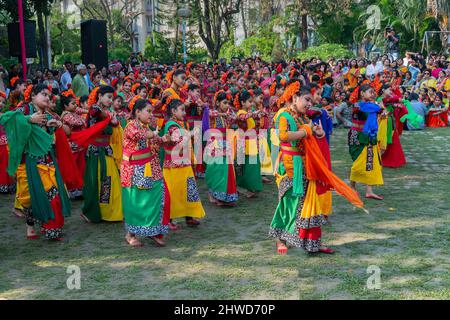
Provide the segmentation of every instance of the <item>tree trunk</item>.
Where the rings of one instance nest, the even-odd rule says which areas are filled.
[[[242,1],[241,4],[242,8],[241,6],[241,15],[244,32],[244,36],[246,40],[248,36],[247,26],[246,24],[244,5],[244,1]]]
[[[302,30],[301,32],[302,50],[306,50],[308,47],[308,27],[307,14],[302,14],[301,17]]]
[[[40,57],[40,63],[44,68],[48,68],[48,55],[46,35],[45,26],[44,28],[43,13],[41,12],[36,12],[38,22],[39,38],[39,43],[40,51],[39,49]]]
[[[175,41],[174,48],[174,58],[175,62],[178,62],[178,46],[179,30],[179,23],[176,23]]]
[[[113,25],[112,23],[112,19],[109,19],[108,22],[108,28],[107,33],[109,33],[110,43],[110,48],[113,49],[115,48],[114,33]]]

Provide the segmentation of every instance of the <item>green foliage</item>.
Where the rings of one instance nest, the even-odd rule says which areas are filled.
[[[199,47],[195,47],[190,49],[189,50],[187,53],[187,59],[188,61],[199,62],[207,61],[209,57],[209,55],[207,49]]]
[[[61,66],[63,65],[65,61],[70,61],[74,63],[80,63],[81,61],[81,51],[74,51],[76,52],[62,53],[64,54],[55,55],[54,58],[54,62],[55,66]]]
[[[314,57],[318,57],[322,60],[326,60],[331,57],[338,58],[348,57],[352,57],[353,53],[344,46],[339,44],[322,44],[322,45],[310,47],[305,51],[301,52],[297,54],[297,58],[302,59],[309,59]]]
[[[108,50],[108,59],[109,61],[116,60],[126,61],[130,56],[130,52],[133,50],[129,47],[125,46],[123,47],[117,47]]]
[[[144,51],[144,57],[152,62],[163,63],[168,63],[170,64],[174,62],[174,58],[171,52],[170,47],[170,41],[161,34],[155,31],[153,35],[155,41],[153,44],[151,36],[147,37],[145,46]]]
[[[81,39],[80,29],[76,27],[72,28],[68,27],[74,23],[72,16],[66,14],[62,14],[60,8],[54,7],[52,11],[50,32],[51,38],[51,46],[53,54],[54,63],[59,66],[64,62],[66,57],[73,62],[79,62],[81,58],[73,59],[79,56]]]
[[[242,47],[234,45],[233,40],[232,40],[225,42],[222,47],[220,53],[219,58],[223,58],[227,60],[228,62],[232,60],[230,59],[234,57],[240,58],[244,58],[245,57],[245,53]]]
[[[277,61],[284,57],[284,47],[280,40],[279,35],[273,31],[274,20],[272,22],[259,29],[257,33],[243,40],[241,44],[237,46],[233,43],[233,38],[222,46],[219,58],[225,58],[229,61],[233,57],[243,58],[253,56],[260,56],[263,60],[270,61],[275,56]]]

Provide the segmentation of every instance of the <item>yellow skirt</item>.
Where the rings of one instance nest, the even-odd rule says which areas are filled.
[[[317,194],[316,187],[316,181],[314,180],[310,180],[308,184],[308,188],[307,189],[306,194],[301,212],[301,218],[308,219],[310,219],[316,216],[323,214],[320,203],[319,199],[319,195]]]
[[[274,170],[272,162],[270,149],[266,138],[259,140],[261,153],[260,151],[261,170],[261,174],[264,175],[273,175]]]
[[[325,193],[317,196],[320,204],[321,210],[323,214],[328,216],[329,215],[332,213],[332,191],[328,191]]]
[[[203,218],[205,216],[205,212],[201,202],[193,171],[191,166],[176,168],[164,168],[163,173],[170,196],[170,218],[173,219],[183,217]]]
[[[31,208],[31,197],[29,191],[28,181],[27,177],[25,164],[19,164],[16,174],[17,182],[17,187],[15,203],[15,208],[21,208],[19,209],[27,208]],[[56,178],[55,174],[56,172],[54,167],[50,167],[45,165],[36,165],[43,184],[45,191],[48,192],[53,186],[57,186]]]
[[[350,180],[355,182],[362,183],[368,185],[384,185],[382,174],[382,165],[381,167],[379,152],[380,154],[379,146],[375,145],[372,147],[373,153],[372,170],[368,171],[366,170],[367,160],[367,153],[368,147],[366,146],[361,153],[358,158],[354,161],[351,169]]]
[[[113,157],[106,156],[106,172],[107,176],[111,179],[109,186],[104,186],[102,191],[102,186],[101,179],[100,170],[98,170],[98,182],[100,199],[99,204],[101,216],[102,220],[111,222],[116,221],[122,221],[123,219],[122,203],[121,184],[119,173],[115,160]],[[109,194],[108,201],[102,201],[102,198]]]

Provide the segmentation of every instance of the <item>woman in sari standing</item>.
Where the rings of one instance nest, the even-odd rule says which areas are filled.
[[[143,245],[137,237],[146,237],[151,239],[159,246],[165,246],[163,236],[168,233],[168,227],[170,216],[170,199],[159,161],[158,153],[163,143],[168,140],[168,136],[161,137],[149,128],[150,123],[156,121],[151,114],[152,105],[147,101],[139,98],[131,107],[132,111],[132,119],[127,125],[124,132],[123,155],[121,167],[121,176],[123,207],[127,243],[134,247]]]
[[[91,105],[87,121],[88,128],[110,117],[110,124],[103,130],[102,135],[96,138],[94,143],[89,144],[86,155],[86,165],[84,178],[83,195],[85,200],[81,216],[86,222],[92,222],[97,223],[103,220],[111,222],[123,220],[122,205],[121,184],[119,174],[119,168],[117,158],[122,156],[121,144],[122,137],[118,134],[120,125],[114,113],[109,111],[113,101],[114,88],[108,86],[102,86],[94,89],[91,93],[89,99]]]

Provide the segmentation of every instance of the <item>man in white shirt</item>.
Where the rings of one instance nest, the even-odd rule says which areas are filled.
[[[381,61],[378,61],[378,58],[373,58],[371,62],[366,68],[366,76],[371,79],[372,79],[378,74],[382,72],[382,65]]]
[[[70,86],[72,82],[72,78],[71,73],[73,70],[73,65],[70,61],[66,61],[64,64],[65,73],[61,76],[61,90],[64,91],[69,89],[69,84]]]

